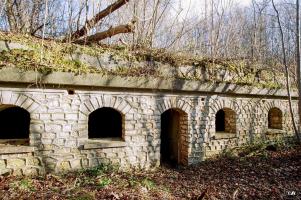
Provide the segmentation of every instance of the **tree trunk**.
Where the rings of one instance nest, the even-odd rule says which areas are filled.
[[[95,34],[91,36],[86,37],[86,38],[75,41],[75,43],[82,44],[87,44],[97,42],[112,36],[122,33],[129,33],[134,32],[135,25],[135,22],[132,22],[125,25],[121,25],[114,27],[111,28],[105,31],[98,33]]]
[[[83,36],[87,34],[89,30],[95,26],[99,21],[113,12],[118,9],[129,1],[130,0],[119,0],[114,3],[108,6],[108,7],[101,11],[97,14],[91,19],[86,21],[84,26],[82,28],[71,34],[70,40],[73,41],[78,39]],[[65,38],[64,41],[67,41],[68,39],[69,38]]]
[[[293,127],[296,137],[299,143],[300,140],[296,124],[294,119],[294,115],[292,107],[292,99],[290,89],[290,80],[289,71],[287,63],[285,47],[284,40],[284,36],[282,26],[280,21],[280,17],[279,12],[276,7],[274,1],[275,0],[272,0],[272,4],[275,12],[276,12],[277,22],[279,27],[281,44],[283,57],[283,64],[285,68],[286,80],[286,85],[288,94],[289,106],[291,116],[292,120]]]
[[[301,142],[300,139],[300,135],[299,135],[301,131],[300,124],[301,126],[301,76],[301,70],[300,53],[300,32],[299,15],[299,0],[296,0],[296,55],[297,73],[298,91],[299,96],[298,101],[298,111],[299,123],[297,137],[299,143]]]

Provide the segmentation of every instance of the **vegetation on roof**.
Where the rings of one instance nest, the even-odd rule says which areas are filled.
[[[283,86],[283,83],[278,80],[283,80],[284,74],[254,61],[244,59],[238,60],[230,59],[226,60],[216,59],[215,60],[181,53],[172,53],[162,49],[130,48],[126,46],[107,46],[94,44],[89,46],[62,42],[53,40],[44,40],[26,35],[15,34],[3,32],[0,32],[0,41],[4,41],[10,43],[15,43],[23,45],[29,48],[19,48],[8,50],[3,50],[0,55],[0,68],[5,67],[16,67],[22,70],[35,70],[40,72],[46,74],[56,71],[61,72],[68,72],[76,74],[97,73],[105,75],[134,76],[146,76],[192,80],[204,82],[226,82],[247,85],[254,85],[258,87],[278,88]],[[116,67],[110,68],[105,66],[101,67],[92,66],[80,58],[70,58],[74,55],[82,55],[84,54],[93,57],[100,57],[107,54]],[[167,66],[168,72],[163,71],[161,66]],[[176,73],[170,73],[171,69],[175,69]],[[270,64],[275,66],[275,63]],[[227,80],[226,76],[230,77]]]

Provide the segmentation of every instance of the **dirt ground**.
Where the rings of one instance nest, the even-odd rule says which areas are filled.
[[[107,166],[103,165],[98,168],[58,175],[48,174],[43,177],[37,177],[31,178],[7,176],[0,177],[0,199],[71,199],[78,200],[101,199],[297,199],[301,199],[301,147],[298,146],[293,148],[271,151],[266,150],[249,154],[240,154],[236,156],[226,154],[217,158],[206,161],[196,166],[172,168],[163,167],[153,171],[142,171],[120,172],[113,166]]]

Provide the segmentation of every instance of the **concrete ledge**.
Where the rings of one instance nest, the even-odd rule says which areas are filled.
[[[0,69],[0,83],[9,83],[36,84],[40,85],[41,84],[47,85],[70,86],[74,87],[79,86],[93,87],[135,89],[151,90],[153,92],[163,90],[172,91],[199,92],[223,94],[257,95],[264,96],[276,96],[287,97],[287,93],[285,89],[278,89],[260,88],[244,85],[239,85],[227,83],[202,83],[198,81],[175,79],[140,77],[128,77],[112,76],[97,74],[89,74],[77,75],[66,72],[53,72],[49,74],[44,74],[33,71],[22,71],[17,68],[9,67],[11,68],[4,68]],[[292,96],[297,98],[297,92],[293,91]]]
[[[108,139],[98,139],[96,140],[88,140],[86,144],[83,145],[83,148],[84,150],[93,149],[112,148],[126,147],[126,142],[120,140]]]
[[[0,145],[0,154],[11,154],[28,153],[33,152],[37,149],[35,147],[27,146],[22,146],[6,145]]]
[[[211,139],[215,140],[230,139],[232,139],[237,138],[236,133],[219,132],[216,132],[214,137]]]
[[[279,129],[267,129],[267,130],[266,134],[269,135],[273,135],[284,134],[287,132],[285,130]]]

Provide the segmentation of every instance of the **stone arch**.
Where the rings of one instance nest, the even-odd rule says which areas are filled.
[[[109,95],[101,95],[99,96],[93,96],[90,98],[84,101],[81,105],[79,110],[83,117],[81,118],[88,126],[89,122],[89,115],[95,111],[102,108],[111,108],[117,111],[121,114],[122,118],[122,140],[126,140],[125,128],[125,124],[127,119],[127,114],[132,108],[130,104],[123,98]],[[88,128],[85,130],[83,130],[84,134],[87,138],[89,137]]]
[[[215,98],[217,99],[213,99],[211,103],[210,101],[210,107],[211,113],[215,115],[218,111],[224,108],[228,108],[234,111],[236,111],[235,112],[237,116],[240,112],[240,109],[239,104],[235,101],[222,98],[223,99]]]
[[[233,109],[226,107],[224,107],[216,112],[215,117],[215,128],[216,132],[220,132],[231,133],[235,134],[236,132],[236,121],[237,117],[235,112]]]
[[[36,102],[30,97],[29,97],[24,94],[15,93],[11,91],[0,91],[0,104],[16,106],[20,107],[28,111],[31,114],[41,105]]]
[[[127,101],[120,97],[118,97],[107,95],[101,95],[103,96],[96,97],[92,97],[86,100],[80,107],[80,112],[82,112],[87,118],[88,120],[88,115],[97,109],[105,107],[112,108],[118,111],[122,114],[125,115],[131,110],[131,106]]]
[[[29,117],[30,122],[28,123],[30,124],[29,129],[29,144],[31,145],[33,141],[31,139],[31,134],[36,130],[33,130],[32,125],[33,125],[30,119],[31,119],[33,113],[39,108],[40,104],[35,101],[30,97],[24,94],[11,91],[0,91],[0,110],[2,106],[3,110],[5,108],[14,107],[18,107],[25,110],[25,111],[29,113],[30,117]]]
[[[269,111],[273,108],[277,108],[283,113],[285,113],[285,110],[283,110],[283,103],[280,102],[282,101],[266,101],[268,102],[263,102],[263,108],[267,115]]]
[[[91,139],[97,139],[112,138],[124,140],[124,115],[117,110],[113,108],[107,107],[103,107],[97,109],[91,113],[89,114],[88,127],[88,138]]]
[[[264,120],[264,125],[267,130],[269,127],[269,113],[271,109],[276,108],[280,110],[282,115],[281,118],[281,129],[282,129],[284,121],[285,121],[285,113],[288,112],[286,109],[287,106],[283,106],[283,101],[279,101],[272,100],[270,101],[263,101],[262,103],[262,107],[264,115],[263,114]]]
[[[192,108],[192,106],[186,101],[182,99],[179,99],[175,97],[173,98],[164,99],[163,101],[159,101],[157,104],[157,109],[159,113],[160,114],[161,114],[170,109],[177,109],[182,111],[186,113],[187,113],[191,112]]]
[[[217,112],[226,108],[234,111],[236,117],[235,118],[235,137],[239,132],[239,127],[238,125],[239,121],[239,117],[241,109],[238,102],[236,101],[221,97],[216,97],[212,99],[210,99],[209,104],[209,120],[208,124],[211,126],[208,133],[208,138],[218,138],[220,135],[221,134],[217,135],[216,132],[216,120],[215,122]],[[224,135],[226,134],[221,135],[222,138],[226,137],[227,138],[229,134],[229,137],[234,137],[232,133]]]

